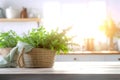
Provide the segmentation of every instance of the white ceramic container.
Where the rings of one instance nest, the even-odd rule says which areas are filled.
[[[6,18],[19,18],[20,14],[18,10],[11,7],[9,7],[5,10],[6,14]]]

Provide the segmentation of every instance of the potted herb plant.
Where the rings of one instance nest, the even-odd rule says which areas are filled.
[[[71,38],[67,36],[66,37],[66,32],[69,31],[70,28],[66,29],[62,30],[64,31],[59,32],[58,29],[54,30],[51,30],[49,33],[42,25],[41,27],[33,29],[26,34],[25,34],[22,36],[18,36],[15,32],[11,30],[7,32],[1,32],[0,35],[0,48],[1,54],[2,52],[4,56],[8,54],[12,48],[16,46],[18,41],[24,42],[29,44],[30,45],[34,47],[30,52],[26,53],[24,53],[24,49],[21,54],[16,57],[17,58],[18,58],[18,62],[21,62],[20,60],[22,60],[22,62],[23,62],[25,62],[21,64],[25,66],[21,66],[24,67],[52,67],[54,63],[54,58],[55,54],[60,54],[60,52],[65,53],[66,53],[70,50],[69,49],[68,45],[70,44]],[[19,57],[21,57],[22,55],[22,58],[20,59]]]
[[[42,25],[41,27],[34,29],[32,29],[32,30],[27,33],[29,34],[25,34],[21,37],[19,37],[19,41],[21,41],[29,44],[33,46],[34,47],[31,51],[26,54],[22,55],[23,57],[24,55],[24,64],[25,66],[23,67],[52,67],[54,63],[54,59],[55,53],[60,54],[58,53],[63,52],[65,53],[69,51],[68,45],[70,42],[71,38],[67,37],[66,34],[66,32],[71,28],[66,29],[61,32],[58,31],[58,29],[54,30],[49,31],[51,32],[46,31],[46,30]]]
[[[17,42],[17,35],[14,31],[10,30],[11,31],[4,32],[0,32],[0,53],[4,56],[5,56],[9,53],[12,48],[16,46]]]

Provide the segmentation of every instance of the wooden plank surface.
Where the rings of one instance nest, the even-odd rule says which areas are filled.
[[[53,67],[51,68],[0,68],[0,74],[120,74],[120,62],[55,62]]]

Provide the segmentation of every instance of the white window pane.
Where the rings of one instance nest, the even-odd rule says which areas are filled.
[[[93,1],[86,3],[62,3],[56,2],[52,1],[54,2],[49,2],[45,3],[43,7],[44,7],[44,24],[47,28],[48,29],[53,29],[57,27],[59,27],[61,29],[68,28],[66,27],[72,26],[72,30],[70,31],[68,35],[73,36],[77,36],[74,39],[75,42],[78,43],[84,43],[83,41],[87,36],[87,38],[92,37],[101,41],[102,41],[102,39],[106,40],[105,35],[104,35],[100,32],[98,28],[99,28],[99,27],[106,17],[106,3],[103,1]]]
[[[43,23],[46,28],[47,26],[48,31],[49,30],[56,28],[56,26],[59,26],[60,24],[59,25],[60,21],[60,3],[58,2],[48,2],[44,4],[43,7],[43,13],[44,19],[44,23]]]

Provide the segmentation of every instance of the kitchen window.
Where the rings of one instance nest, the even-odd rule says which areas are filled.
[[[99,27],[104,21],[106,18],[107,13],[106,2],[104,1],[93,1],[81,2],[77,2],[71,3],[73,2],[68,3],[57,1],[50,2],[52,1],[48,2],[45,2],[43,6],[43,16],[44,14],[43,25],[48,29],[46,30],[56,29],[54,28],[59,27],[59,29],[63,29],[68,27],[71,26],[72,28],[68,34],[68,36],[75,36],[74,41],[75,42],[79,44],[81,46],[74,46],[74,51],[79,51],[84,50],[84,47],[85,43],[84,43],[86,38],[93,38],[95,41],[96,46],[101,46],[99,45],[99,43],[103,43],[103,45],[101,45],[102,46],[107,45],[107,40],[105,36],[101,31],[100,33]]]

